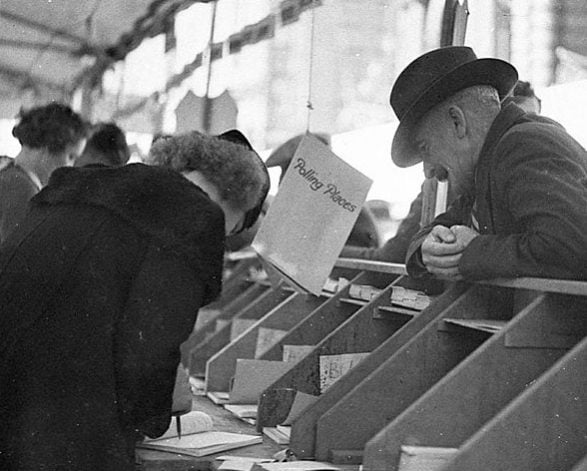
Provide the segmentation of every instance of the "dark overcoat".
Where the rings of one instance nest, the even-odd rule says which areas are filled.
[[[513,103],[503,109],[493,122],[480,153],[476,168],[474,194],[461,196],[450,208],[417,234],[410,245],[406,260],[408,271],[413,277],[428,276],[421,259],[420,246],[433,226],[474,225],[480,233],[465,249],[459,262],[459,270],[465,279],[488,279],[500,277],[519,277],[523,276],[548,278],[587,279],[587,152],[559,124],[545,117],[526,113]],[[472,224],[472,214],[476,217],[476,224]]]
[[[0,465],[1,470],[133,470],[135,441],[146,435],[154,437],[163,433],[169,425],[174,379],[179,360],[179,346],[192,331],[199,307],[213,300],[220,291],[224,241],[224,215],[202,190],[174,171],[137,164],[119,168],[66,168],[55,171],[47,187],[32,199],[30,214],[0,249]]]

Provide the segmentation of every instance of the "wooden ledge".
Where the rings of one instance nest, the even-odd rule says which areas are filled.
[[[536,291],[566,294],[572,295],[587,296],[587,281],[567,280],[540,278],[520,277],[522,278],[507,279],[503,278],[476,282],[479,284]]]

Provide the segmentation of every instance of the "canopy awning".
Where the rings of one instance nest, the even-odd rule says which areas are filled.
[[[0,117],[12,117],[26,95],[34,92],[36,96],[66,99],[85,81],[91,86],[99,81],[104,71],[114,62],[122,59],[146,38],[165,32],[176,12],[195,3],[207,3],[213,0],[97,0],[91,1],[69,0],[1,0],[0,8]]]

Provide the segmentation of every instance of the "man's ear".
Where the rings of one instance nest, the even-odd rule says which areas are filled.
[[[467,133],[467,124],[465,116],[463,110],[459,106],[455,105],[451,105],[448,110],[451,125],[454,131],[456,136],[461,139],[465,137]]]

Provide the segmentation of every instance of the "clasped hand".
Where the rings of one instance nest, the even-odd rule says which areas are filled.
[[[461,280],[462,276],[458,266],[464,250],[473,239],[477,237],[479,233],[469,227],[460,225],[455,225],[450,228],[438,225],[434,227],[425,239],[421,246],[422,260],[426,267],[427,271],[439,278],[454,281]]]

